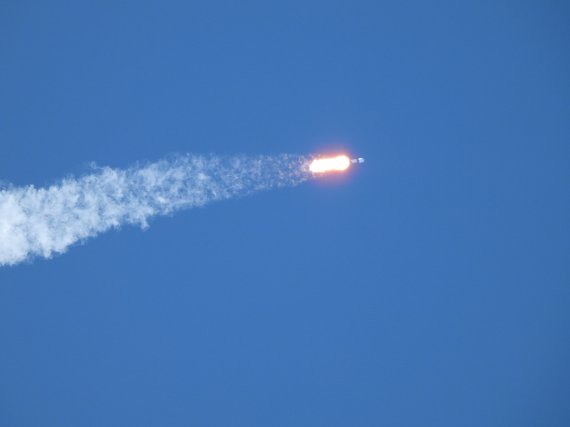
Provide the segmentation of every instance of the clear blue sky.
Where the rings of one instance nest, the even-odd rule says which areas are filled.
[[[342,147],[368,162],[346,178],[264,193],[154,220],[147,231],[127,226],[71,248],[65,255],[0,270],[0,426],[570,426],[570,173],[570,9],[561,1],[402,2],[306,1],[280,2],[111,2],[7,1],[0,3],[0,181],[46,186],[69,174],[84,174],[89,162],[120,167],[174,153],[311,153]]]

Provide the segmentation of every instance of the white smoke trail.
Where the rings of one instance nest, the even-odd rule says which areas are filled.
[[[307,157],[287,155],[267,156],[237,156],[229,157],[185,155],[166,160],[122,170],[105,167],[97,170],[92,174],[75,179],[65,179],[56,185],[47,188],[23,187],[10,187],[0,190],[0,265],[12,265],[38,255],[48,258],[55,254],[65,252],[70,245],[124,224],[138,224],[144,228],[148,226],[148,219],[154,216],[167,214],[182,209],[205,205],[209,202],[237,197],[269,188],[296,185],[310,177]]]

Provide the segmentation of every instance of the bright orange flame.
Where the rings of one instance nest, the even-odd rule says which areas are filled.
[[[315,173],[338,172],[347,170],[350,165],[350,160],[347,156],[343,155],[341,156],[332,157],[321,159],[317,159],[313,160],[309,168],[311,172]]]
[[[345,155],[340,155],[335,157],[329,158],[322,158],[313,160],[309,167],[311,172],[316,173],[323,173],[337,171],[344,171],[350,166],[351,162],[349,158]]]

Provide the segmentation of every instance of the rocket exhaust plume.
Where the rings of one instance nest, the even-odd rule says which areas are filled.
[[[294,186],[315,176],[322,176],[327,173],[345,171],[352,164],[365,162],[363,158],[351,159],[345,155],[328,158],[316,158],[308,156],[283,154],[271,156],[213,156],[185,155],[124,169],[97,168],[91,174],[76,178],[69,178],[46,188],[8,186],[0,189],[0,265],[13,265],[35,256],[49,257],[66,251],[69,246],[113,228],[128,224],[137,224],[144,228],[148,227],[148,220],[154,216],[169,214],[179,210],[202,206],[211,202],[244,196],[258,191],[287,186]]]
[[[272,188],[296,185],[310,178],[309,163],[312,158],[297,155],[253,156],[232,156],[228,157],[184,155],[170,159],[124,169],[100,168],[83,177],[67,179],[46,188],[37,188],[33,186],[0,188],[0,265],[12,265],[26,260],[34,256],[49,258],[53,255],[65,252],[70,245],[126,224],[137,224],[144,228],[148,226],[148,220],[153,216],[169,214],[178,210],[201,206],[214,201],[229,199]]]

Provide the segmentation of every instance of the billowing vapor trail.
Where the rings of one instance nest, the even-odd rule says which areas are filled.
[[[211,202],[242,196],[258,191],[278,187],[298,185],[312,176],[308,168],[309,157],[292,155],[260,156],[232,156],[228,157],[184,155],[169,159],[121,170],[106,167],[97,169],[91,174],[78,178],[66,179],[47,188],[23,187],[9,187],[0,189],[0,265],[12,265],[35,256],[50,257],[54,254],[65,252],[70,245],[111,229],[127,224],[137,224],[144,228],[148,226],[148,219],[154,216],[168,214],[178,210],[201,206]]]

